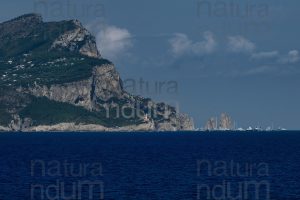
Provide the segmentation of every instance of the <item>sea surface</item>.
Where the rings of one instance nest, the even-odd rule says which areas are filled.
[[[30,134],[26,133],[0,133],[0,200],[59,199],[68,199],[149,200],[158,200],[235,199],[247,199],[300,200],[300,132],[238,133],[183,133],[34,133]]]

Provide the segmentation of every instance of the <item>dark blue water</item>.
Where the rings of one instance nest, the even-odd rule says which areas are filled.
[[[180,133],[140,133],[134,134],[126,133],[108,134],[98,133],[16,134],[0,134],[0,200],[55,199],[102,199],[149,200],[161,199],[166,200],[213,199],[257,199],[300,200],[300,132],[277,132],[275,133],[225,133]]]

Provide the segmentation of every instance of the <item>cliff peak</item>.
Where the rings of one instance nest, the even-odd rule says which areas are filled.
[[[30,14],[26,14],[0,24],[0,57],[7,57],[16,56],[31,52],[51,51],[62,52],[71,52],[71,53],[84,55],[95,58],[100,58],[100,54],[97,49],[95,38],[90,34],[78,20],[74,20],[54,22],[43,22],[41,15],[32,13]]]

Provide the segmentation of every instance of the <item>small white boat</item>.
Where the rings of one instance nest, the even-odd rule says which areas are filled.
[[[251,126],[247,128],[246,131],[253,131],[253,128]]]

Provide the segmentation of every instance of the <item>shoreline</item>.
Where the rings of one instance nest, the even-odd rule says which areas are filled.
[[[57,131],[59,130],[53,131],[55,130],[49,131],[13,131],[9,130],[5,131],[4,130],[0,130],[0,134],[39,134],[37,133],[54,134],[64,133],[73,134],[82,134],[93,133],[98,134],[96,133],[102,134],[100,133],[108,134],[129,133],[133,134],[146,133],[146,134],[150,133],[163,133],[161,134],[167,133],[169,134],[184,133],[199,134],[212,135],[216,134],[223,135],[229,134],[227,135],[242,134],[246,135],[251,134],[261,134],[286,133],[290,133],[299,132],[300,134],[300,130],[284,130],[264,131],[205,131],[181,130],[171,131],[151,130],[153,131],[145,130],[113,130],[105,131],[101,130],[97,131],[85,130],[77,131],[71,130]]]

